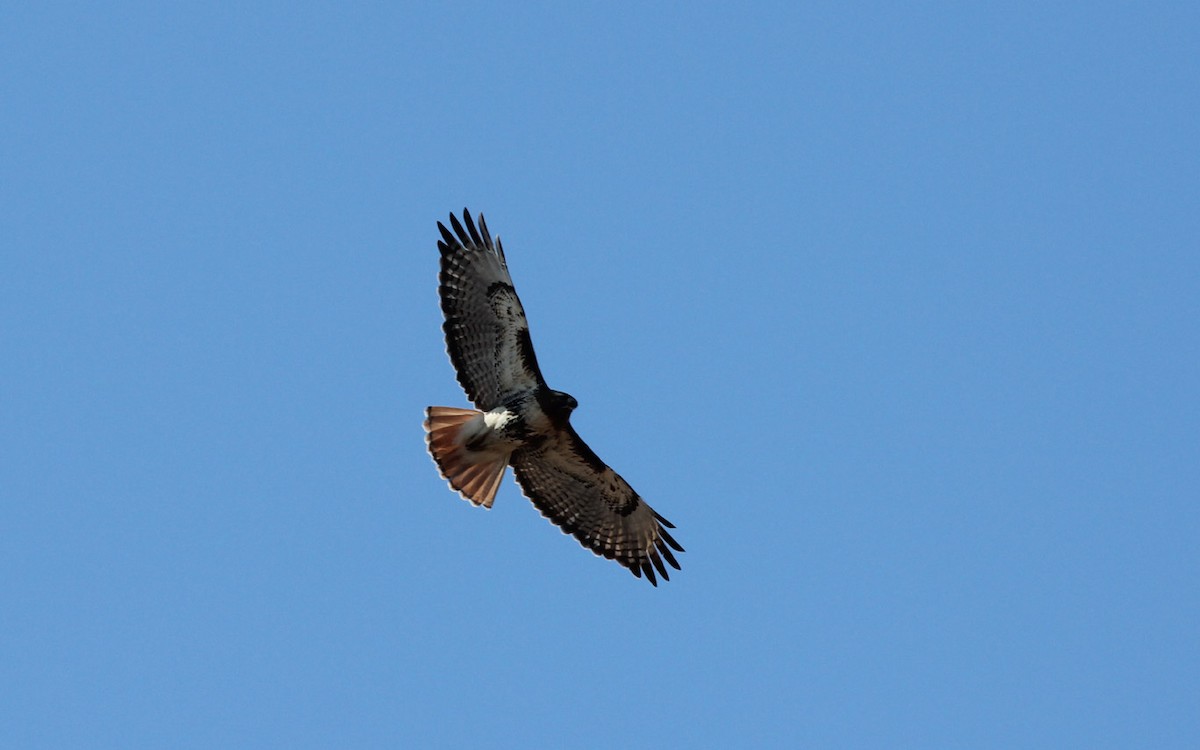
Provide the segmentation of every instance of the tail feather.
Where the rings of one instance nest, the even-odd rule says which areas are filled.
[[[424,424],[428,448],[443,478],[466,499],[477,506],[491,508],[507,467],[507,456],[487,454],[468,450],[458,438],[466,425],[482,413],[476,410],[434,406],[427,408]]]

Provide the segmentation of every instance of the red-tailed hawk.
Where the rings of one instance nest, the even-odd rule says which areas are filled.
[[[672,550],[684,551],[666,530],[674,526],[648,506],[622,477],[609,467],[580,438],[568,420],[578,404],[571,395],[549,388],[538,367],[524,311],[515,291],[498,236],[493,243],[482,214],[477,228],[465,208],[462,223],[451,213],[452,232],[441,223],[439,290],[447,349],[461,385],[478,410],[434,406],[426,409],[426,442],[441,475],[465,499],[478,506],[491,507],[507,466],[511,465],[524,493],[541,513],[595,554],[614,560],[657,587],[656,572],[668,581],[667,565],[680,569]]]

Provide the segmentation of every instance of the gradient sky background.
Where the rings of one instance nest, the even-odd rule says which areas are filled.
[[[27,748],[590,747],[1193,748],[1200,733],[1200,16],[1195,3],[830,3],[211,4],[6,4],[0,20],[0,747]],[[464,206],[483,213],[504,242],[547,380],[581,401],[573,422],[588,442],[678,528],[683,569],[656,590],[562,536],[506,480],[493,511],[474,510],[446,488],[423,449],[422,408],[466,404],[444,352],[436,294],[436,222]]]

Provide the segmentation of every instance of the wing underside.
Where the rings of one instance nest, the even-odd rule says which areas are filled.
[[[623,478],[599,460],[569,426],[536,448],[523,448],[513,454],[511,462],[517,481],[538,510],[566,533],[572,534],[583,546],[598,555],[617,561],[638,577],[644,577],[657,586],[655,571],[665,580],[669,580],[667,566],[680,569],[672,551],[684,551],[667,530],[674,526],[647,505]]]
[[[464,208],[462,223],[452,213],[449,220],[453,231],[439,222],[441,263],[439,278],[439,293],[445,320],[443,327],[448,353],[467,396],[480,409],[489,410],[499,405],[506,394],[528,390],[544,383],[534,354],[524,310],[513,286],[499,238],[493,240],[481,214],[478,227]]]

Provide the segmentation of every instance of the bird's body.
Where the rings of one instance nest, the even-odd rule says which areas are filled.
[[[548,388],[537,363],[524,312],[513,286],[499,239],[493,242],[481,215],[478,228],[464,209],[462,224],[451,214],[453,233],[439,222],[441,263],[439,285],[447,349],[461,385],[478,409],[428,407],[425,422],[428,446],[441,474],[467,501],[490,508],[509,464],[523,490],[540,512],[596,554],[613,559],[656,585],[655,570],[665,581],[668,577],[663,561],[676,569],[680,568],[671,550],[684,551],[665,529],[674,527],[645,504],[628,483],[596,456],[571,427],[570,414],[579,405],[571,395]]]

